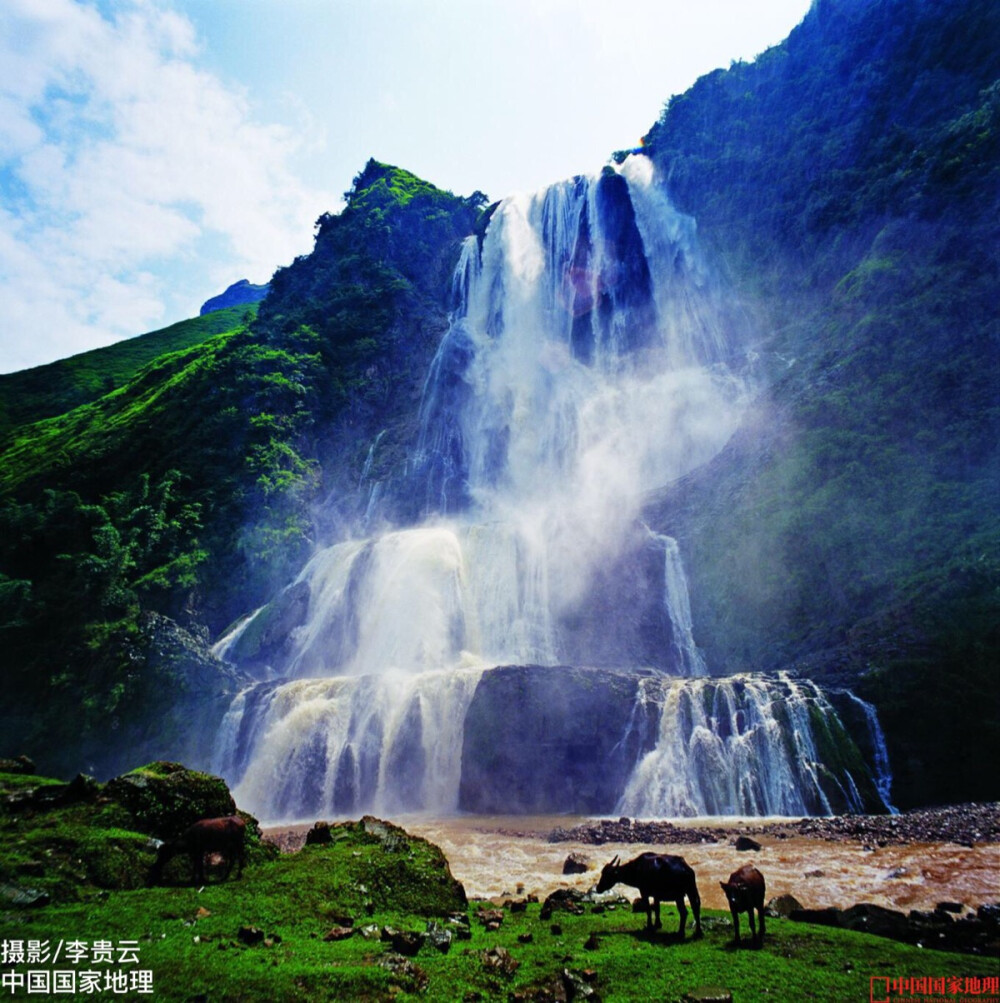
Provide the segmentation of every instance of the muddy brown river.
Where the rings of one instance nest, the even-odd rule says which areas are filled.
[[[619,853],[624,861],[646,850],[683,856],[696,871],[703,904],[712,909],[728,909],[719,882],[744,863],[753,862],[766,877],[768,898],[791,893],[805,908],[845,907],[864,902],[901,910],[932,910],[941,901],[960,902],[972,910],[982,904],[1000,901],[1000,843],[985,843],[967,846],[946,842],[923,842],[867,848],[855,840],[836,841],[799,835],[777,838],[754,836],[763,848],[758,852],[736,852],[730,838],[717,843],[679,844],[549,842],[548,834],[558,827],[570,829],[588,819],[564,816],[469,816],[439,819],[399,816],[391,821],[439,846],[470,898],[501,899],[534,893],[541,898],[557,888],[572,887],[585,891],[595,884],[601,867]],[[267,827],[264,832],[288,850],[300,846],[310,825]],[[675,825],[725,827],[733,836],[765,820],[691,819]],[[588,859],[590,869],[584,874],[562,875],[563,862],[573,851]]]

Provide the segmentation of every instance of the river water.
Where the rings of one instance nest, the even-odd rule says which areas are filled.
[[[837,841],[796,835],[785,838],[754,836],[763,848],[758,852],[737,852],[729,839],[718,843],[672,844],[548,842],[548,834],[557,827],[568,829],[588,821],[585,817],[561,816],[466,816],[434,819],[423,816],[405,816],[392,819],[412,834],[429,840],[443,849],[455,877],[462,882],[470,898],[497,899],[533,894],[541,898],[561,886],[585,891],[596,884],[600,868],[618,853],[624,861],[646,850],[683,856],[696,872],[703,906],[713,909],[728,909],[719,882],[744,863],[751,862],[765,875],[768,899],[790,893],[806,908],[846,907],[863,902],[900,910],[932,910],[941,901],[961,902],[970,909],[1000,900],[1000,844],[984,843],[969,847],[951,843],[915,843],[868,848],[853,840]],[[301,845],[309,825],[268,828],[264,833],[288,849]],[[735,836],[741,832],[740,819],[708,819],[673,820],[675,825],[726,827]],[[591,867],[585,874],[562,875],[563,862],[574,851],[589,860]],[[746,823],[746,828],[768,820],[756,818]]]

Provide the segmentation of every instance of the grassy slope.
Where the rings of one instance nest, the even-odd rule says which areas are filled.
[[[185,349],[238,326],[248,312],[252,317],[256,312],[256,305],[219,310],[101,348],[86,352],[49,364],[10,374],[0,375],[0,441],[14,428],[67,412],[83,404],[91,402],[126,383],[145,366],[162,355]]]
[[[344,908],[337,894],[343,863],[327,850],[307,850],[300,856],[249,869],[242,880],[203,889],[159,889],[111,893],[98,904],[48,907],[4,923],[3,935],[45,940],[139,940],[140,967],[152,970],[155,996],[158,1000],[268,1001],[421,999],[453,1003],[464,998],[508,1000],[513,993],[559,982],[563,970],[596,972],[594,987],[604,1001],[679,1000],[689,991],[710,985],[729,987],[739,1001],[810,999],[832,1003],[867,999],[871,976],[996,976],[996,960],[930,951],[869,935],[770,919],[764,950],[730,949],[731,924],[727,914],[705,912],[705,938],[677,944],[667,935],[648,936],[641,930],[645,919],[624,908],[580,916],[556,912],[550,921],[541,921],[537,903],[522,913],[509,913],[496,933],[473,921],[471,940],[455,942],[447,955],[425,945],[414,959],[394,971],[385,964],[392,955],[388,945],[359,935],[333,944],[322,939]],[[379,908],[362,922],[418,931],[426,927],[422,917]],[[507,950],[519,966],[509,977],[489,971],[482,954],[498,947]],[[279,943],[247,947],[236,940],[237,929],[252,924]],[[677,929],[674,907],[664,907],[665,927]],[[593,933],[599,938],[597,949],[584,948]],[[520,943],[521,934],[533,937],[532,943]],[[550,932],[555,921],[563,932]]]

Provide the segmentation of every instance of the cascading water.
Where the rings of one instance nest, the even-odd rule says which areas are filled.
[[[717,454],[737,425],[746,388],[733,367],[740,347],[724,302],[697,253],[693,221],[671,207],[644,157],[630,157],[621,167],[506,200],[494,212],[484,238],[468,238],[456,274],[457,309],[429,372],[420,413],[420,434],[402,491],[423,500],[418,524],[336,544],[316,553],[293,586],[226,640],[225,655],[273,681],[240,696],[224,723],[216,766],[235,781],[238,801],[265,817],[409,808],[445,811],[459,807],[463,722],[486,670],[498,665],[610,665],[696,677],[708,671],[694,642],[687,592],[676,541],[643,528],[638,520],[644,493],[673,481]],[[783,772],[778,797],[769,779],[740,795],[698,792],[700,755],[688,745],[686,781],[662,754],[658,765],[646,755],[624,802],[661,806],[750,804],[749,810],[798,810],[810,797],[790,792],[809,769],[771,764],[778,737],[769,743],[747,742],[741,756],[728,762],[706,737],[704,749],[729,768]],[[664,723],[698,692],[681,682],[663,705]],[[687,791],[680,801],[649,792],[666,769],[675,770],[660,782]],[[381,485],[370,494],[369,513],[377,508]]]
[[[814,683],[781,675],[776,679],[739,675],[727,678],[666,682],[651,679],[646,685],[658,688],[662,711],[657,743],[635,768],[618,806],[619,811],[642,816],[775,815],[831,814],[834,810],[862,811],[864,804],[848,768],[832,771],[830,761],[853,747],[825,694]],[[819,749],[824,741],[833,748]]]

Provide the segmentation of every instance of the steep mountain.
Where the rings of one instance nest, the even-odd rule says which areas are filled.
[[[256,306],[215,311],[209,315],[180,322],[165,328],[48,364],[9,374],[0,375],[0,444],[18,427],[61,414],[94,400],[122,386],[145,366],[160,356],[199,344],[220,333],[233,329],[243,322],[245,314],[255,315]]]
[[[267,295],[269,288],[268,284],[252,284],[246,279],[242,279],[228,287],[223,293],[211,298],[202,304],[199,312],[201,316],[223,309],[227,309],[232,307],[257,303]]]
[[[977,0],[936,4],[913,0],[819,0],[787,40],[754,61],[711,74],[668,104],[644,145],[667,178],[672,199],[698,219],[700,236],[715,249],[763,334],[758,348],[763,392],[724,454],[652,503],[649,518],[678,537],[685,555],[699,640],[713,666],[763,669],[796,663],[809,672],[850,682],[877,703],[888,728],[901,801],[988,796],[981,764],[1000,750],[1000,715],[996,695],[1000,393],[1000,327],[995,300],[1000,257],[1000,8]],[[973,721],[978,741],[966,740]]]

